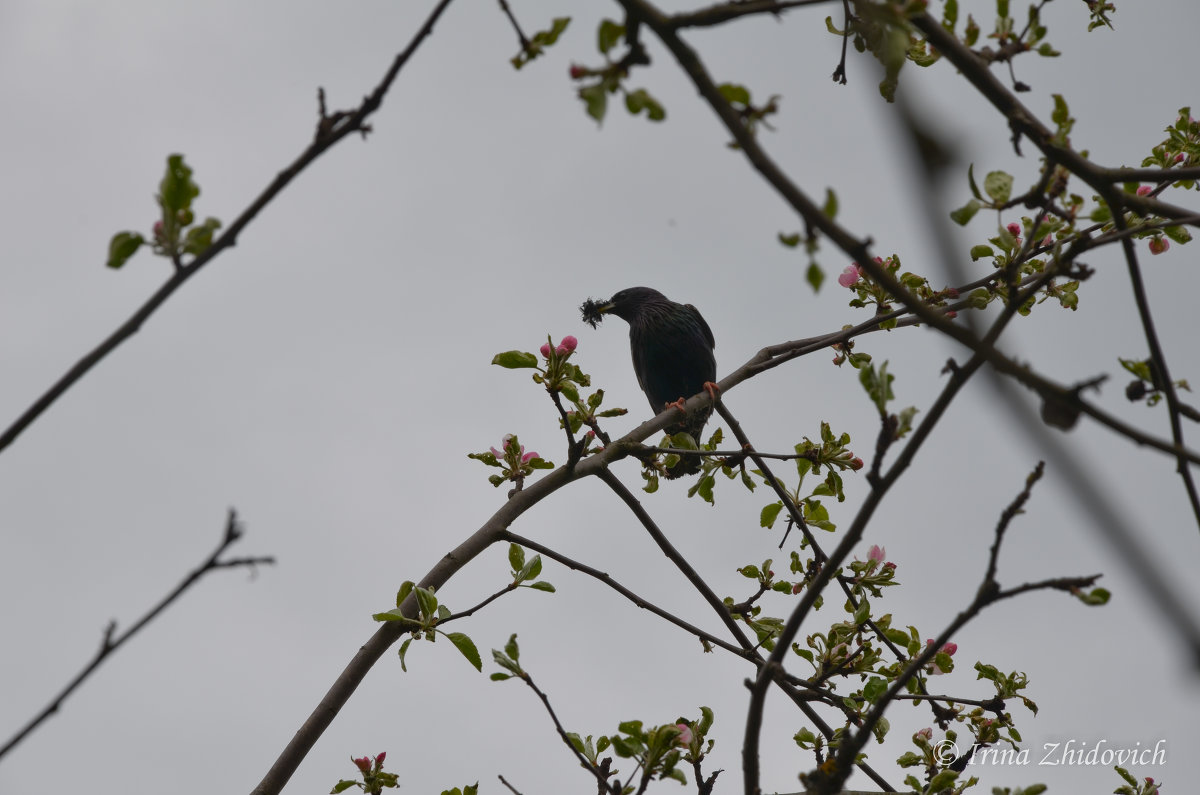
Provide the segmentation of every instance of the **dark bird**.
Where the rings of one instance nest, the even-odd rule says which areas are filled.
[[[656,415],[670,404],[678,403],[704,390],[715,391],[716,365],[714,355],[715,341],[711,330],[695,306],[673,302],[656,290],[644,286],[623,289],[607,301],[597,302],[589,299],[580,307],[584,320],[595,328],[605,314],[613,314],[627,321],[630,327],[630,342],[633,365],[639,383]],[[665,430],[671,436],[685,431],[699,444],[701,432],[712,411],[710,406],[695,412]],[[701,458],[689,455],[667,473],[672,478],[700,471]]]

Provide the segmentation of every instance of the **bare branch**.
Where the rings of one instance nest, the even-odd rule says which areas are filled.
[[[186,576],[173,590],[137,621],[121,634],[116,634],[117,625],[115,621],[109,622],[100,646],[91,660],[50,702],[45,708],[14,735],[0,750],[0,760],[53,714],[57,713],[66,699],[106,660],[206,574],[219,569],[230,568],[248,568],[253,572],[258,565],[274,565],[274,557],[256,557],[221,560],[221,555],[243,536],[242,525],[238,522],[236,512],[230,508],[221,542],[208,558]]]

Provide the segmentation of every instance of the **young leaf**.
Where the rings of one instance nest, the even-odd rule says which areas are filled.
[[[598,30],[598,48],[601,53],[606,53],[616,45],[625,34],[625,27],[609,19],[605,19],[601,21]]]
[[[986,177],[984,183],[984,188],[990,198],[997,204],[1002,204],[1008,201],[1011,195],[1011,191],[1013,182],[1013,177],[1005,172],[999,171],[992,171]]]
[[[498,354],[492,359],[492,364],[510,369],[535,368],[538,363],[538,359],[536,355],[526,352],[513,350]]]
[[[191,179],[192,169],[185,164],[181,154],[173,154],[167,157],[167,169],[160,186],[159,202],[161,207],[172,214],[189,209],[192,201],[201,192],[197,184]]]
[[[481,671],[482,667],[482,663],[480,655],[474,643],[466,634],[458,632],[445,633],[447,637],[463,655],[477,670]]]
[[[120,269],[129,258],[133,256],[146,241],[140,233],[126,231],[115,234],[110,243],[107,267],[114,269]]]

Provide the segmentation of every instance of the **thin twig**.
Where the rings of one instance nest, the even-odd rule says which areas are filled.
[[[120,326],[62,376],[0,435],[0,453],[4,450],[62,395],[121,344],[136,333],[155,311],[188,280],[224,250],[235,245],[242,230],[286,187],[318,157],[349,134],[369,131],[364,121],[377,110],[396,77],[424,39],[432,32],[433,26],[451,0],[441,0],[405,49],[398,54],[381,81],[355,110],[327,116],[323,108],[314,140],[291,165],[284,169],[209,247],[186,264],[180,263],[170,278]]]
[[[676,550],[628,488],[607,469],[602,469],[596,475],[622,499],[638,519],[660,549],[683,574],[714,611],[743,649],[752,649],[754,646],[733,619],[723,602],[711,589],[707,583],[683,556]]]
[[[507,0],[499,0],[499,4],[501,9],[509,20],[516,33],[522,52],[528,52],[531,48],[531,43],[524,33],[509,6]]]
[[[581,572],[599,581],[630,601],[639,608],[647,610],[699,639],[703,643],[722,648],[740,657],[753,660],[754,655],[745,649],[722,639],[679,618],[622,585],[608,574],[560,553],[547,546],[506,530],[500,535],[499,540],[517,544],[532,550],[573,570]]]
[[[230,509],[228,514],[222,539],[214,551],[198,566],[189,573],[178,585],[149,611],[122,633],[116,634],[116,621],[109,622],[100,646],[91,660],[59,693],[55,695],[47,706],[12,737],[0,750],[0,760],[42,723],[61,708],[64,702],[99,666],[206,574],[219,569],[230,568],[248,568],[252,570],[259,565],[272,565],[276,560],[272,557],[256,557],[221,560],[220,556],[243,536],[243,528],[234,510]]]
[[[534,683],[531,676],[526,672],[521,678],[539,697],[552,720],[560,738],[577,759],[582,767],[590,772],[596,779],[601,790],[616,794],[620,792],[621,788],[608,782],[609,775],[605,769],[592,765],[588,759],[573,745],[552,706],[547,695]]]

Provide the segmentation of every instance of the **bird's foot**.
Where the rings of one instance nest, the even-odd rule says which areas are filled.
[[[675,408],[682,412],[686,413],[685,405],[686,401],[684,397],[680,397],[677,401],[670,403],[665,404],[665,408]]]
[[[718,399],[719,387],[715,382],[709,381],[705,381],[702,388],[708,393],[714,405]]]

